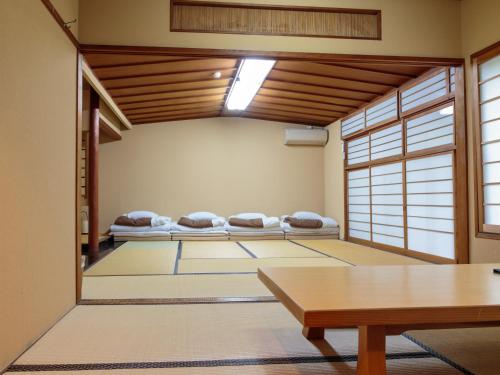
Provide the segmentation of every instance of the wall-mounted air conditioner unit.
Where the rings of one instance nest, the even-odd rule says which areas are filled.
[[[285,131],[285,138],[284,145],[290,145],[325,146],[328,141],[328,130],[319,128],[308,128],[304,129],[298,128],[286,128]]]

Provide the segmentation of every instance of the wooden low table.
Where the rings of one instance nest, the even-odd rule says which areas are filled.
[[[385,335],[398,335],[408,330],[489,326],[500,326],[500,275],[493,273],[493,268],[500,268],[500,264],[465,265],[366,266],[352,267],[275,267],[265,267],[258,270],[258,277],[303,325],[303,334],[309,339],[323,339],[325,328],[359,328],[357,375],[373,375],[386,374],[385,353]]]

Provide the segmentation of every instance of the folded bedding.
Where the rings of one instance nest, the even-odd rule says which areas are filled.
[[[171,223],[171,218],[169,217],[161,216],[153,212],[147,211],[134,211],[120,216],[115,220],[114,225],[130,227],[157,227],[167,225]]]
[[[262,218],[246,219],[239,218],[235,217],[231,217],[227,223],[231,226],[238,227],[251,228],[255,229],[256,228],[264,228],[264,223]]]
[[[228,224],[225,225],[225,230],[226,230],[231,233],[283,233],[283,229],[279,226],[272,227],[268,228],[255,228],[249,227],[233,226],[228,223]]]
[[[224,232],[224,226],[226,222],[225,218],[217,216],[216,214],[209,212],[194,212],[187,215],[181,217],[177,222],[172,225],[172,231],[179,232],[192,233],[215,232]]]
[[[220,226],[204,228],[194,228],[186,226],[181,225],[177,223],[173,223],[171,227],[171,232],[195,233],[226,233],[224,225]]]
[[[121,226],[138,227],[142,227],[151,226],[151,222],[152,218],[142,218],[134,219],[127,217],[129,216],[122,215],[115,220],[114,224],[117,225]]]
[[[318,229],[323,227],[323,221],[318,219],[300,219],[289,216],[284,219],[284,222],[290,224],[291,227],[297,228]]]
[[[155,232],[169,232],[171,228],[171,227],[170,223],[164,225],[152,227],[153,226],[130,226],[118,225],[114,224],[110,226],[110,232],[113,233],[121,233],[132,232],[136,233]]]
[[[286,232],[317,233],[330,233],[338,231],[338,223],[333,218],[325,217],[313,212],[301,211],[289,216],[287,215],[281,217],[281,227]]]
[[[181,217],[178,222],[178,224],[186,227],[202,229],[200,228],[208,228],[213,227],[213,225],[212,220],[208,219],[194,220],[187,217]]]
[[[286,223],[282,223],[281,227],[282,229],[285,233],[308,234],[337,234],[339,230],[338,226],[328,226],[320,228],[299,228],[290,226],[290,224]]]
[[[226,229],[231,229],[237,231],[240,229],[247,230],[259,230],[276,228],[279,229],[280,227],[280,220],[276,217],[268,217],[261,213],[239,213],[241,214],[234,215],[230,217],[228,222],[226,225]]]

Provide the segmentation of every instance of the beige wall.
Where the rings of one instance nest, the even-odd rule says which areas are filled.
[[[79,20],[79,0],[51,0],[52,4],[62,18],[64,22],[68,22],[72,21],[76,19],[75,23],[70,24],[70,29],[74,36],[78,38]]]
[[[329,141],[324,150],[324,170],[325,192],[324,200],[325,202],[325,215],[332,217],[339,223],[340,229],[339,237],[343,239],[345,234],[344,219],[344,166],[342,144],[340,132],[340,120],[328,126],[330,134]]]
[[[76,99],[76,50],[39,0],[1,0],[0,5],[0,43],[2,50],[0,57],[1,86],[0,95],[1,131],[0,144],[0,259],[0,371],[75,304],[75,113]]]
[[[472,97],[471,92],[472,88],[470,62],[470,55],[500,40],[500,29],[498,21],[498,16],[500,13],[500,2],[497,0],[464,0],[461,2],[462,12],[462,43],[463,55],[466,59],[467,113],[468,128],[469,198],[470,248],[471,262],[479,263],[482,262],[500,262],[500,240],[493,240],[483,239],[475,237],[476,224],[475,219],[475,191],[474,176],[473,141],[474,124],[472,113]]]
[[[123,141],[100,145],[100,183],[101,229],[105,229],[118,215],[131,210],[148,209],[176,218],[191,211],[207,210],[226,216],[242,211],[257,211],[276,216],[299,210],[310,210],[322,213],[324,205],[323,147],[292,147],[283,145],[283,130],[288,125],[273,122],[233,118],[215,118],[136,126],[132,131],[123,133]]]
[[[313,1],[289,0],[238,0],[244,3],[249,3],[380,9],[382,10],[382,41],[373,41],[275,36],[180,33],[170,33],[169,28],[169,0],[86,0],[80,2],[80,39],[82,43],[103,44],[232,49],[312,52],[403,55],[457,57],[461,55],[460,40],[456,37],[460,32],[460,2],[456,0],[317,0]],[[226,0],[232,3],[236,0]]]
[[[54,6],[64,22],[68,22],[72,21],[76,19],[76,22],[69,25],[71,31],[76,38],[78,38],[78,28],[80,24],[80,16],[79,14],[80,0],[51,0],[52,5]]]

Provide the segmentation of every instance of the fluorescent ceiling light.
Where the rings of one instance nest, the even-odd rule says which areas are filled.
[[[229,94],[226,105],[229,110],[245,110],[252,100],[261,86],[270,71],[275,64],[275,60],[249,59],[244,59],[240,68],[234,84]]]

